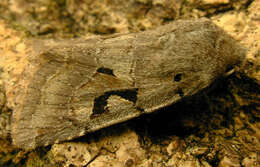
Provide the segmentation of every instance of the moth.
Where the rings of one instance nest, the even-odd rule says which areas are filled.
[[[111,125],[148,113],[155,111],[161,108],[175,103],[184,97],[190,96],[207,87],[219,77],[225,74],[226,70],[238,65],[242,61],[244,54],[244,49],[233,39],[209,20],[204,18],[196,20],[181,20],[144,32],[107,36],[99,36],[86,39],[36,40],[32,42],[32,48],[28,56],[29,64],[24,73],[22,80],[23,86],[19,93],[19,101],[14,109],[11,134],[14,145],[24,149],[30,149],[72,139]]]

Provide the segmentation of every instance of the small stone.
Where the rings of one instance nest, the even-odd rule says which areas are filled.
[[[205,153],[206,153],[206,150],[207,152],[209,148],[207,147],[200,146],[196,146],[191,149],[191,153],[196,156],[201,155]]]
[[[230,1],[228,0],[202,0],[202,4],[213,5],[226,4],[230,3]]]
[[[172,155],[177,148],[179,147],[180,143],[179,138],[174,139],[168,146],[167,149],[167,153],[170,155]]]
[[[218,167],[241,167],[240,164],[239,159],[234,158],[230,157],[227,155],[228,156],[224,156],[221,160]]]
[[[255,153],[251,153],[249,156],[245,157],[242,161],[242,165],[245,167],[258,167],[256,166],[260,165],[260,161],[259,163],[260,160],[257,161],[257,154]]]
[[[130,158],[131,159],[127,159],[124,164],[125,164],[125,167],[132,167],[134,164],[134,160]]]
[[[64,166],[68,166],[72,165],[77,166],[83,166],[88,164],[92,159],[94,157],[97,155],[98,151],[97,147],[88,145],[86,144],[79,143],[75,143],[69,142],[70,143],[55,144],[52,146],[51,151],[54,157],[54,160],[57,162],[65,164]]]
[[[107,154],[109,155],[101,155],[94,159],[88,166],[89,167],[124,167],[124,166],[121,162],[117,161],[113,155]]]

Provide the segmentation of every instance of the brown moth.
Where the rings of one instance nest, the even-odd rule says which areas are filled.
[[[96,37],[88,39],[53,40],[44,40],[34,41],[32,52],[28,57],[30,62],[23,78],[24,87],[20,93],[19,102],[14,110],[12,128],[12,135],[13,143],[18,147],[26,149],[32,149],[36,147],[72,139],[119,122],[125,121],[145,113],[149,113],[174,103],[186,96],[190,96],[207,87],[217,78],[242,60],[244,53],[238,43],[208,19],[198,19],[200,20],[177,21],[173,23],[159,27],[153,30],[137,33],[104,37]]]

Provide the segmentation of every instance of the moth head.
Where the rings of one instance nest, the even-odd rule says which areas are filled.
[[[246,53],[247,52],[246,48],[241,45],[234,39],[223,31],[219,37],[216,41],[216,47],[219,57],[220,60],[223,59],[222,61],[223,65],[223,68],[225,68],[225,72],[224,76],[227,76],[231,74],[236,71],[239,71],[244,62]]]

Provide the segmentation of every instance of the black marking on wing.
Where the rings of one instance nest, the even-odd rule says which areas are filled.
[[[134,88],[136,89],[121,90],[105,92],[104,94],[96,98],[95,98],[94,102],[93,113],[91,116],[91,118],[92,118],[98,115],[102,114],[109,111],[108,110],[106,107],[107,105],[107,101],[111,95],[116,95],[121,97],[125,99],[134,103],[135,104],[137,100],[137,97],[138,89]]]
[[[184,97],[184,93],[182,89],[180,88],[178,88],[176,92],[181,98]]]
[[[98,67],[97,72],[102,73],[113,76],[115,76],[112,69],[107,68],[103,67],[100,68],[99,69]]]
[[[136,109],[142,113],[146,112],[145,111],[144,109],[140,107],[136,107]]]

